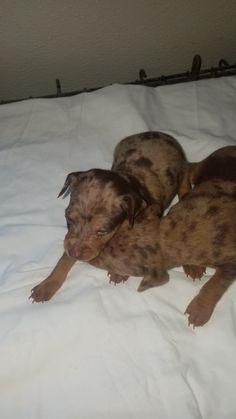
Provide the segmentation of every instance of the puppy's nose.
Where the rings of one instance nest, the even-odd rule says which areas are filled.
[[[71,257],[75,259],[80,259],[80,247],[81,247],[78,242],[77,239],[73,238],[69,239],[65,239],[64,242],[64,248],[67,254]]]
[[[80,259],[80,253],[76,247],[75,246],[73,247],[69,247],[69,250],[67,247],[67,251],[69,255],[69,256],[75,259]]]
[[[65,240],[64,245],[65,250],[68,255],[73,258],[82,261],[86,261],[90,259],[91,259],[91,249],[89,249],[89,247],[82,244],[77,242],[77,240],[72,239],[70,240]]]

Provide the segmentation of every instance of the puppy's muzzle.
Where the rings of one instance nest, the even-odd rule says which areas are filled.
[[[72,240],[65,240],[64,243],[64,248],[66,253],[71,257],[78,260],[87,262],[95,257],[94,252],[89,246],[84,245],[80,243],[75,239],[70,239]]]

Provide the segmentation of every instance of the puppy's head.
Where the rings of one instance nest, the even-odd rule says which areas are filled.
[[[73,258],[84,261],[89,261],[97,257],[107,243],[113,236],[119,228],[122,223],[127,219],[130,226],[132,226],[135,218],[146,206],[146,202],[124,177],[115,172],[109,170],[93,169],[85,172],[76,172],[68,175],[64,186],[59,195],[60,196],[70,190],[70,202],[65,214],[67,222],[68,232],[65,237],[64,244],[65,251]]]

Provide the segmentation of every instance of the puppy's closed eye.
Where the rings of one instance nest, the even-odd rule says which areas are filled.
[[[99,237],[106,236],[104,235],[108,234],[108,231],[105,229],[100,229],[96,231],[96,236]]]

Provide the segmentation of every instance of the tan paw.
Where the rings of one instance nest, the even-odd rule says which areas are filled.
[[[201,279],[205,272],[206,267],[191,265],[185,265],[184,264],[183,269],[186,275],[191,277],[193,280],[197,279]]]
[[[113,273],[108,272],[109,281],[110,283],[114,283],[114,285],[118,284],[119,283],[127,281],[129,277],[124,275],[120,275]]]
[[[38,285],[34,287],[31,291],[31,295],[30,295],[29,299],[32,299],[32,302],[44,302],[50,300],[57,290],[58,288],[54,285],[56,284],[51,284],[42,282]]]
[[[202,300],[200,296],[196,296],[190,303],[187,308],[185,312],[188,316],[188,323],[189,325],[193,325],[193,327],[203,326],[210,318],[214,309],[213,305]]]

